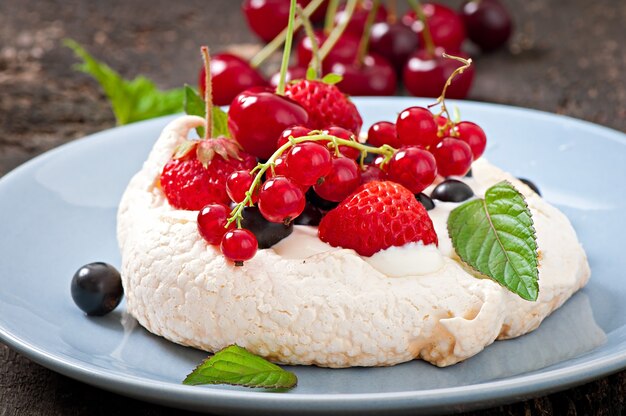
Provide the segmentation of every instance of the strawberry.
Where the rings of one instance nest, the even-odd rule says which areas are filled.
[[[421,241],[425,244],[437,244],[438,240],[431,220],[425,209],[416,199],[413,193],[397,183],[388,181],[375,181],[364,184],[335,208],[327,213],[319,224],[318,233],[320,239],[335,247],[353,248],[359,255],[370,256],[381,250],[394,246],[401,246],[407,243]]]
[[[229,204],[230,200],[226,191],[226,181],[230,174],[239,170],[251,170],[256,164],[256,158],[251,155],[240,150],[238,144],[234,141],[224,137],[213,139],[206,139],[198,141],[187,140],[181,144],[172,158],[165,165],[160,177],[160,185],[167,198],[168,202],[175,208],[189,210],[199,210],[209,203],[218,203]]]
[[[285,96],[295,101],[305,108],[309,115],[309,121],[308,126],[313,129],[317,129],[322,130],[332,126],[336,126],[344,128],[351,131],[358,136],[362,125],[362,119],[355,106],[335,85],[331,85],[317,80],[299,80],[286,85]]]

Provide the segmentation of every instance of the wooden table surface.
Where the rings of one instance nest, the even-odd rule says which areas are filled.
[[[66,37],[75,39],[96,56],[128,77],[144,73],[163,88],[179,87],[185,82],[195,84],[199,64],[198,45],[207,43],[215,52],[228,46],[243,51],[253,51],[259,46],[245,25],[237,1],[203,0],[173,2],[166,0],[110,0],[106,1],[72,0],[2,0],[0,4],[0,176],[34,156],[79,137],[115,126],[114,118],[100,89],[90,78],[73,70],[74,56],[59,42]],[[516,31],[509,49],[476,59],[477,78],[469,98],[538,109],[583,119],[626,131],[626,92],[623,75],[626,71],[625,35],[626,3],[622,0],[538,0],[516,1],[505,1],[514,16]],[[0,416],[19,415],[46,415],[119,414],[127,411],[137,415],[163,415],[171,413],[171,409],[119,396],[70,379],[37,365],[0,342]],[[626,415],[626,370],[590,383],[547,396],[468,414],[545,415]],[[451,0],[444,2],[457,8],[460,2]]]

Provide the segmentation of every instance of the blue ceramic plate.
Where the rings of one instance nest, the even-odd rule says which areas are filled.
[[[266,413],[365,412],[399,412],[411,409],[434,413],[485,407],[566,388],[626,368],[626,260],[623,237],[626,233],[624,181],[626,177],[626,136],[622,133],[577,120],[529,110],[469,102],[456,102],[464,119],[475,121],[485,129],[489,138],[488,159],[516,175],[532,179],[539,186],[545,198],[563,210],[574,225],[588,253],[592,271],[592,281],[532,333],[514,340],[497,342],[478,355],[462,363],[443,369],[418,361],[387,368],[357,368],[337,370],[308,367],[292,367],[299,379],[299,386],[288,393],[272,393],[225,386],[184,387],[180,382],[207,354],[176,345],[148,333],[125,314],[124,304],[105,318],[88,318],[74,306],[69,289],[72,274],[83,264],[98,260],[120,265],[115,233],[116,206],[130,178],[139,168],[160,131],[172,117],[153,120],[103,132],[58,148],[27,163],[0,180],[0,339],[42,365],[79,380],[121,394],[175,407],[219,413],[256,412]],[[355,99],[367,126],[378,120],[395,120],[396,114],[407,106],[428,104],[421,100],[405,98]]]

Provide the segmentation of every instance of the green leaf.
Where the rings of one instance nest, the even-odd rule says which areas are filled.
[[[83,48],[77,43],[70,39],[65,39],[64,45],[72,49],[77,56],[82,59],[83,63],[76,66],[77,69],[94,77],[100,84],[109,100],[118,124],[121,125],[182,111],[183,97],[183,89],[175,89],[167,91],[160,91],[152,81],[143,76],[139,76],[130,81],[124,79],[115,71],[105,64],[96,60]]]
[[[251,353],[245,349],[236,345],[231,345],[221,350],[198,366],[192,373],[187,376],[183,383],[187,385],[210,384],[225,384],[259,388],[292,388],[298,383],[295,375],[264,359]]]
[[[204,118],[206,114],[206,109],[205,102],[195,90],[186,84],[184,88],[185,94],[185,105],[184,105],[186,114],[199,116]],[[216,138],[222,136],[230,138],[230,133],[228,129],[228,115],[218,106],[213,106],[212,113],[213,128],[211,137]],[[197,127],[196,130],[200,138],[204,137],[204,127]]]
[[[212,113],[213,124],[212,133],[212,137],[218,137],[222,136],[230,138],[231,137],[230,132],[228,128],[228,116],[226,112],[222,110],[219,106],[213,106]]]
[[[448,219],[448,231],[457,254],[466,263],[476,270],[499,283],[524,299],[533,301],[537,299],[539,290],[538,283],[538,265],[536,235],[531,214],[522,195],[506,180],[493,186],[486,191],[484,199],[478,199],[466,202],[453,210]]]
[[[312,81],[313,80],[317,79],[317,71],[312,67],[308,67],[306,73],[306,80]]]
[[[325,84],[333,85],[338,83],[342,81],[343,77],[341,75],[333,73],[329,73],[322,78],[322,82],[327,83]]]

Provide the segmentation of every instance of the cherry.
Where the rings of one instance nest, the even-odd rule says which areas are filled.
[[[390,24],[386,22],[381,22],[373,25],[371,29],[370,42],[370,50],[384,57],[393,65],[397,72],[401,72],[411,53],[418,49],[419,40],[415,33],[409,28],[403,24],[397,23]]]
[[[242,202],[246,198],[246,193],[250,188],[254,180],[254,176],[248,171],[243,170],[239,171],[236,171],[229,175],[226,181],[226,191],[231,200],[236,203]],[[252,202],[255,203],[258,199],[258,190],[255,190],[252,195]]]
[[[488,52],[496,49],[505,44],[511,35],[513,27],[511,17],[506,9],[499,0],[471,0],[462,4],[460,13],[466,29],[469,39],[478,45],[483,51]]]
[[[287,69],[285,80],[287,82],[306,78],[307,67],[294,66]],[[272,87],[277,87],[280,79],[280,70],[271,76],[269,82]]]
[[[457,123],[454,129],[457,134],[459,139],[467,143],[472,150],[473,160],[477,159],[483,154],[486,147],[486,136],[482,128],[473,122],[466,121],[462,121]]]
[[[348,95],[359,96],[379,96],[394,95],[396,90],[397,80],[395,70],[391,64],[384,58],[380,56],[372,54],[365,55],[362,66],[353,62],[348,64],[339,62],[334,63],[329,71],[340,75],[344,78],[336,85],[340,90]]]
[[[236,266],[242,266],[243,262],[253,258],[258,248],[258,243],[254,234],[248,230],[244,229],[233,229],[225,233],[220,244],[222,254],[229,260],[233,261]]]
[[[259,193],[258,207],[261,213],[268,221],[272,222],[288,224],[294,219],[302,213],[305,205],[305,200],[303,191],[297,184],[287,177],[281,176],[274,176],[263,184]]]
[[[266,86],[267,82],[258,71],[251,67],[249,63],[240,57],[226,53],[221,53],[211,57],[210,69],[211,69],[213,104],[221,106],[230,104],[234,97],[241,92],[247,89],[257,86]],[[199,88],[201,97],[205,95],[206,83],[205,70],[203,66],[199,73]]]
[[[381,121],[373,124],[368,131],[367,142],[374,147],[379,147],[385,144],[395,148],[401,147],[401,145],[397,137],[396,125],[393,123],[385,121]]]
[[[396,123],[396,127],[399,143],[406,146],[411,145],[427,147],[436,145],[440,140],[437,134],[438,130],[437,124],[434,119],[432,114],[428,109],[421,107],[409,107],[401,112],[398,116]]]
[[[376,166],[372,164],[367,164],[361,171],[361,184],[363,184],[374,181],[383,181],[387,179],[387,173],[383,170]]]
[[[436,176],[438,166],[434,156],[430,152],[415,146],[407,146],[399,149],[392,157],[387,166],[387,173],[389,179],[402,185],[415,194],[419,194],[427,187],[432,184]]]
[[[197,222],[199,234],[210,244],[217,245],[221,242],[223,236],[229,230],[226,228],[227,220],[230,214],[230,210],[226,205],[218,203],[205,205],[198,213]],[[234,228],[234,224],[231,223],[230,229]]]
[[[255,34],[265,42],[269,42],[273,39],[287,26],[289,15],[290,0],[245,0],[242,4],[242,10],[250,28]],[[300,0],[297,2],[304,8],[307,2]]]
[[[315,142],[303,142],[295,145],[291,148],[286,157],[286,165],[288,172],[288,176],[294,181],[300,185],[309,186],[313,185],[322,177],[329,173],[331,166],[331,154],[327,148]]]
[[[368,15],[373,6],[373,2],[370,0],[365,0],[359,2],[353,13],[345,31],[354,35],[360,38],[363,34],[367,18]],[[380,4],[376,13],[375,22],[383,22],[387,20],[387,12],[384,6]],[[335,17],[335,24],[337,25],[346,19],[347,17],[344,4],[338,8],[338,11]]]
[[[434,149],[433,153],[437,162],[437,168],[440,175],[445,176],[463,176],[469,171],[473,159],[472,155],[472,151],[469,145],[463,141],[455,138],[448,137],[443,139]]]
[[[414,53],[407,62],[404,68],[403,75],[404,84],[409,92],[413,95],[423,97],[439,97],[449,76],[459,67],[463,65],[461,62],[441,56],[443,49],[437,48],[435,55],[431,55],[425,50],[420,50]],[[463,73],[456,76],[451,84],[446,91],[446,98],[454,98],[461,99],[466,97],[473,81],[474,73],[473,67],[469,67]],[[458,56],[467,57],[462,52]]]
[[[465,38],[465,31],[462,19],[458,16],[454,10],[444,5],[432,3],[422,3],[422,9],[435,46],[439,46],[451,53],[455,53],[459,51]],[[424,45],[423,30],[423,25],[413,10],[409,10],[402,18],[402,23],[411,28],[417,34]]]
[[[308,115],[305,109],[297,103],[283,96],[278,95],[268,89],[258,87],[243,92],[234,99],[229,109],[228,116],[228,127],[233,137],[246,151],[261,159],[268,159],[276,149],[276,141],[280,134],[288,127],[294,125],[306,125],[308,121]]]
[[[345,157],[332,158],[332,168],[329,174],[324,177],[322,181],[313,186],[315,193],[325,200],[336,202],[340,202],[353,192],[357,188],[360,183],[360,170],[356,162],[352,159]]]
[[[352,34],[344,32],[339,38],[322,63],[324,69],[327,73],[335,62],[346,63],[351,63],[355,61],[358,49],[360,38]],[[312,59],[312,51],[311,40],[307,37],[303,37],[297,45],[297,61],[299,67],[306,68]],[[315,38],[320,48],[328,37],[321,31],[314,31]]]
[[[300,126],[293,126],[284,130],[279,137],[277,143],[277,148],[280,147],[288,142],[290,137],[297,138],[302,137],[307,135],[312,131],[308,127]]]
[[[333,126],[324,131],[325,134],[331,135],[342,139],[357,142],[355,135],[352,131],[343,128],[341,127]],[[360,151],[356,148],[344,145],[340,145],[338,151],[344,156],[351,159],[357,159],[360,155]],[[322,143],[326,144],[325,142]]]

